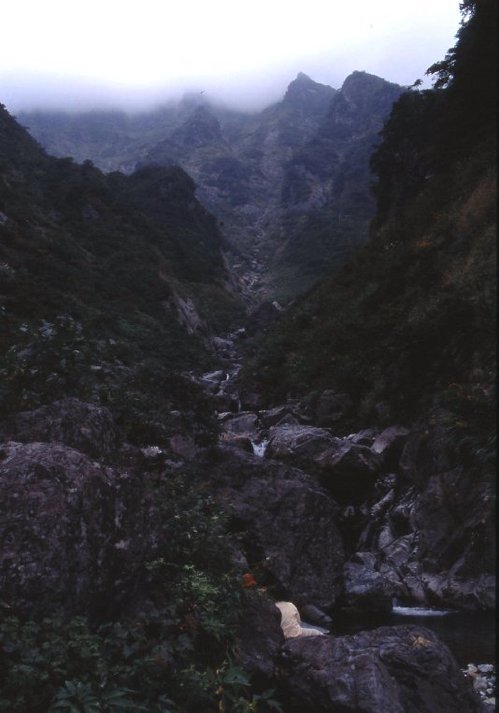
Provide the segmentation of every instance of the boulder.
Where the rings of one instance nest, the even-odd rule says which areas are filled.
[[[342,607],[349,610],[360,612],[390,613],[392,606],[392,597],[394,593],[394,589],[389,580],[372,566],[361,562],[348,562],[344,568],[344,588],[341,600]]]
[[[46,615],[53,611],[94,615],[115,614],[138,583],[147,546],[147,518],[144,513],[142,481],[116,469],[99,465],[80,452],[61,444],[9,442],[0,446],[0,500],[2,507],[0,526],[0,580],[2,584],[2,600],[16,612],[39,612]]]
[[[479,713],[482,709],[478,697],[471,689],[446,646],[428,629],[416,626],[394,626],[380,628],[348,636],[336,637],[297,638],[286,640],[279,663],[282,690],[287,699],[286,710],[293,713],[329,713],[334,710],[343,713],[462,713]]]
[[[294,601],[300,607],[310,603],[327,610],[334,604],[339,586],[344,559],[342,538],[336,525],[338,508],[326,491],[312,478],[301,471],[279,462],[256,457],[235,449],[220,447],[217,452],[217,461],[202,466],[206,473],[207,485],[226,511],[232,514],[231,526],[239,535],[250,566],[260,570],[279,591],[279,596]]]
[[[34,410],[20,413],[15,417],[13,439],[22,443],[35,442],[59,442],[76,449],[95,459],[106,462],[112,462],[117,456],[122,440],[122,435],[117,427],[109,410],[103,407],[81,401],[75,398],[66,398],[38,408]]]
[[[258,416],[254,413],[246,412],[225,420],[222,425],[223,431],[233,434],[239,435],[256,434],[258,425]]]
[[[309,604],[302,607],[301,609],[301,613],[303,617],[306,621],[319,626],[323,627],[328,628],[332,625],[332,621],[331,617],[317,607]]]
[[[273,426],[269,431],[269,455],[272,457],[280,457],[293,456],[305,460],[315,460],[329,448],[341,439],[335,439],[326,429],[303,425],[291,425]]]
[[[284,635],[280,623],[280,614],[273,601],[257,590],[244,592],[241,603],[241,615],[237,635],[237,654],[241,663],[250,675],[268,685],[274,675],[276,659],[284,642]]]
[[[223,432],[220,437],[220,442],[225,445],[241,449],[247,452],[252,453],[254,452],[252,441],[247,435],[242,435],[236,434],[229,432]]]
[[[178,433],[169,438],[169,446],[172,453],[188,461],[194,460],[198,449],[193,438],[191,436],[180,433]]]
[[[379,432],[373,428],[367,428],[355,433],[348,436],[348,440],[357,445],[361,445],[371,447]]]
[[[323,469],[323,482],[336,500],[342,503],[359,503],[367,500],[373,489],[381,467],[381,458],[368,447],[354,444],[348,439],[334,439],[330,447],[315,458],[316,463]]]
[[[262,411],[260,414],[261,421],[264,427],[268,428],[276,425],[284,418],[288,416],[292,415],[293,407],[289,405],[285,404],[268,410]]]
[[[371,447],[373,452],[383,457],[384,467],[391,469],[397,468],[401,453],[404,445],[410,433],[409,429],[399,425],[395,425],[387,428],[376,437]]]

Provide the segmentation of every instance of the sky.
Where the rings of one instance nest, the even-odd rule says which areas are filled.
[[[364,70],[405,86],[413,83],[454,44],[460,20],[459,0],[92,0],[8,0],[2,8],[0,51],[0,100],[11,112],[36,108],[84,109],[102,107],[141,109],[181,95],[184,91],[203,91],[211,98],[245,110],[258,109],[282,97],[289,82],[302,70],[316,81],[338,88],[353,70]]]

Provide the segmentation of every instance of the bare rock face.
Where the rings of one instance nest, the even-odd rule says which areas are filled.
[[[343,713],[460,713],[478,713],[482,710],[480,701],[468,685],[447,647],[428,629],[415,626],[386,627],[337,638],[328,636],[311,639],[302,638],[287,640],[279,664],[283,676],[282,685],[290,700],[289,712],[316,713],[336,711]]]
[[[268,450],[269,454],[276,457],[293,456],[303,459],[313,460],[321,454],[334,443],[339,440],[334,438],[326,429],[311,426],[299,425],[285,425],[272,427],[269,432],[269,445]]]
[[[32,411],[22,412],[16,415],[14,430],[14,439],[23,443],[39,441],[46,442],[59,442],[76,449],[95,459],[106,462],[110,462],[116,457],[122,438],[109,410],[105,408],[81,401],[75,398],[66,398]]]
[[[314,604],[322,609],[329,609],[334,603],[338,592],[344,559],[343,542],[335,523],[338,509],[331,497],[309,476],[302,471],[271,460],[263,460],[237,449],[219,448],[218,462],[211,464],[209,470],[209,486],[223,507],[233,515],[232,527],[240,534],[249,564],[263,569],[279,587],[284,595],[299,606]]]
[[[372,566],[359,562],[348,562],[344,568],[344,588],[341,600],[343,607],[354,611],[367,612],[390,612],[392,607],[393,588],[384,576]]]
[[[9,442],[0,446],[0,579],[2,583],[2,600],[16,612],[30,611],[84,613],[97,616],[116,611],[136,585],[146,545],[144,533],[147,529],[140,480],[111,468],[98,465],[80,452],[61,444]]]
[[[467,466],[449,446],[447,432],[437,424],[421,423],[407,437],[390,428],[379,436],[378,449],[385,443],[389,452],[401,438],[406,440],[397,469],[399,475],[392,484],[387,482],[379,493],[380,500],[371,506],[369,521],[360,540],[360,547],[375,552],[379,562],[379,569],[395,588],[395,595],[422,604],[472,610],[493,608],[495,599],[495,528],[493,484],[478,471]]]

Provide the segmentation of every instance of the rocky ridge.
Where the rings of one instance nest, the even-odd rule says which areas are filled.
[[[374,213],[374,203],[369,190],[368,159],[384,120],[402,88],[363,72],[353,72],[339,90],[316,82],[302,72],[290,84],[281,101],[255,114],[247,114],[211,104],[203,95],[188,95],[179,104],[171,103],[149,114],[130,116],[117,112],[74,115],[34,113],[20,115],[20,119],[52,154],[74,156],[79,160],[89,159],[102,169],[130,171],[148,164],[181,165],[196,182],[198,199],[216,216],[230,246],[226,256],[248,302],[270,298],[287,299],[311,286],[326,270],[344,261],[354,247],[367,240],[367,223]]]

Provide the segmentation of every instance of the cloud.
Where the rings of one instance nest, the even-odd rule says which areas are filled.
[[[358,0],[354,3],[323,0],[290,3],[283,0],[254,0],[250,3],[237,0],[185,0],[181,3],[168,0],[88,0],[84,2],[61,0],[18,0],[2,10],[2,42],[0,46],[0,100],[13,110],[38,102],[55,105],[92,103],[136,106],[200,87],[234,103],[261,104],[278,98],[298,71],[304,71],[319,81],[338,87],[350,72],[360,68],[403,84],[410,84],[452,45],[459,19],[458,0],[376,0]]]

